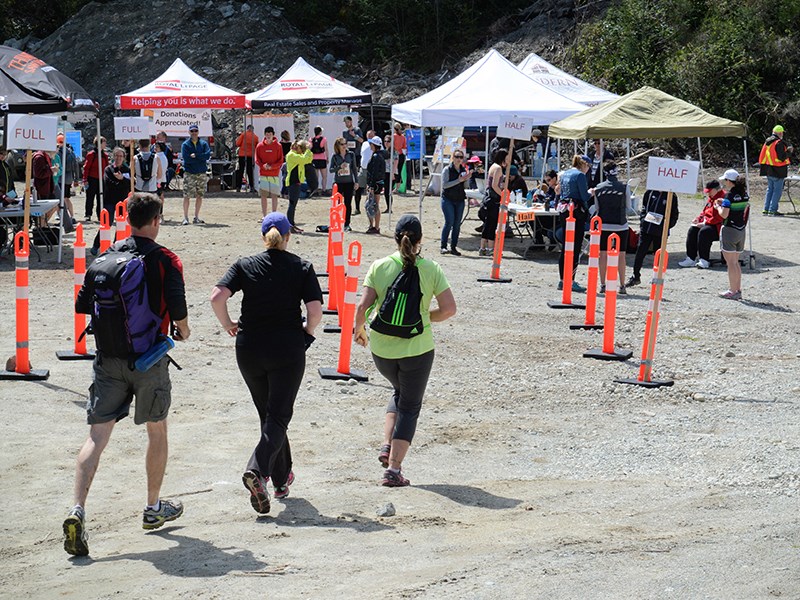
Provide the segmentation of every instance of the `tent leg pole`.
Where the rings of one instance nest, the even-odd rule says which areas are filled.
[[[60,220],[59,233],[59,238],[57,258],[59,265],[62,261],[62,253],[64,229],[65,207],[66,154],[67,145],[66,136],[66,125],[63,130],[64,138],[62,145],[60,175],[61,182],[60,189],[61,194],[59,205]]]
[[[626,138],[626,151],[627,169],[626,167],[627,180],[630,180],[631,176],[631,167],[630,162],[631,164],[630,147],[630,138]]]
[[[557,171],[561,171],[561,162],[560,164],[561,158],[561,141],[560,137],[557,141]]]
[[[704,170],[704,166],[702,152],[701,141],[700,137],[697,138],[698,150],[698,154],[700,165],[700,171],[702,178],[702,183],[705,183],[706,178]]]
[[[549,154],[550,139],[548,134],[545,145],[544,154],[544,158],[541,175],[540,182],[544,182],[544,177],[547,169]]]
[[[749,266],[752,270],[755,264],[755,260],[752,243],[752,225],[751,227],[752,220],[748,217],[748,229],[749,251]],[[744,166],[746,183],[746,189],[749,196],[749,168],[747,154],[747,139],[743,137]]]
[[[98,168],[99,186],[100,206],[103,207],[104,198],[102,156],[102,149],[101,128],[100,117],[98,116],[96,120],[97,134],[97,154]],[[94,206],[92,210],[94,211]]]
[[[418,209],[420,222],[422,221],[422,211],[424,194],[423,183],[423,177],[425,154],[425,147],[424,126],[421,126],[420,147],[420,163],[419,186],[419,205]]]

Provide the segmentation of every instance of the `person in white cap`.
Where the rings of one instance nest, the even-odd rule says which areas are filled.
[[[741,285],[742,273],[738,255],[743,251],[746,234],[746,228],[749,216],[749,198],[747,192],[745,179],[735,169],[728,169],[720,178],[723,187],[727,192],[721,203],[717,205],[717,210],[723,219],[720,235],[721,250],[728,269],[729,289],[719,295],[723,298],[734,300],[742,300]]]
[[[373,136],[369,141],[371,152],[370,159],[366,167],[366,184],[368,192],[368,197],[365,203],[365,211],[369,220],[370,226],[366,232],[370,234],[380,234],[380,219],[381,215],[377,201],[385,181],[385,176],[386,160],[382,148],[382,141],[380,136]]]

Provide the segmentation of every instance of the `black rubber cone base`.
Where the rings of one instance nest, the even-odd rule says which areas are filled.
[[[335,380],[344,380],[353,379],[360,382],[365,382],[369,380],[365,371],[354,369],[347,373],[341,373],[335,368],[322,367],[318,369],[319,374],[322,379]]]
[[[573,324],[569,325],[569,330],[603,330],[605,325],[601,324],[587,325],[588,324]]]
[[[634,353],[630,350],[615,347],[613,353],[607,353],[600,349],[588,349],[583,355],[583,357],[609,361],[624,361],[630,359]]]
[[[12,371],[8,371],[4,370],[0,371],[0,380],[23,381],[32,381],[47,380],[50,374],[48,370],[32,370],[28,373],[22,374]]]
[[[547,304],[550,308],[557,309],[574,309],[585,310],[585,305],[572,303],[573,304],[564,304],[559,301],[548,301]]]
[[[489,277],[476,278],[478,282],[501,283],[508,283],[512,282],[512,278],[497,278],[497,279]]]
[[[320,273],[316,273],[317,277],[320,278],[326,278],[330,275],[328,273],[324,272]]]
[[[325,289],[323,290],[321,290],[321,292],[323,295],[327,295],[329,294],[329,290]]]
[[[613,381],[617,383],[636,385],[643,387],[650,388],[666,387],[674,385],[674,381],[670,380],[660,380],[642,381],[635,379],[629,378],[631,379],[614,379]]]
[[[95,356],[94,352],[89,351],[85,354],[78,354],[72,351],[56,351],[56,357],[60,360],[68,361],[85,360],[93,360]]]
[[[338,315],[338,311],[334,309],[323,309],[323,314],[326,315]]]
[[[326,333],[341,333],[341,327],[338,325],[325,325],[323,328],[323,332]]]

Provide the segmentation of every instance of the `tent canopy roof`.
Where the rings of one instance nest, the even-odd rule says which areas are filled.
[[[540,84],[574,101],[587,106],[592,106],[617,99],[618,95],[588,83],[558,68],[546,61],[535,53],[531,53],[517,66],[520,70]]]
[[[358,89],[334,78],[313,67],[299,56],[294,64],[281,75],[277,80],[260,90],[247,94],[247,101],[254,110],[276,108],[292,108],[343,105],[370,104],[372,100],[371,94]]]
[[[594,138],[614,139],[625,138],[735,137],[744,137],[746,133],[746,124],[714,116],[691,104],[652,87],[645,86],[615,100],[592,107],[550,125],[549,132],[550,137],[571,139]]]
[[[83,112],[96,113],[98,109],[96,104],[85,90],[73,80],[43,61],[30,54],[8,46],[0,46],[0,113],[36,113]]]
[[[211,82],[197,74],[178,57],[161,76],[141,88],[117,97],[118,108],[135,110],[148,108],[173,109],[226,109],[243,108],[245,104],[245,95]]]
[[[505,113],[533,119],[536,124],[545,125],[580,111],[586,107],[541,85],[523,73],[493,48],[482,58],[455,78],[417,98],[392,107],[392,117],[398,121],[416,126],[488,126],[497,125],[501,114]]]

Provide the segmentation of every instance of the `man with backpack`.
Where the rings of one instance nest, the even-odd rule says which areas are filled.
[[[143,367],[138,359],[150,349],[163,343],[172,322],[174,340],[187,340],[190,334],[181,260],[172,252],[154,241],[159,233],[161,201],[153,193],[135,193],[128,203],[128,217],[133,236],[115,244],[91,264],[76,300],[76,312],[92,315],[91,327],[98,351],[93,366],[93,379],[87,404],[87,418],[91,431],[78,456],[74,492],[74,505],[63,524],[65,549],[70,555],[85,556],[89,553],[85,524],[85,502],[102,453],[117,422],[129,414],[131,402],[136,397],[134,420],[136,424],[146,423],[149,442],[146,457],[147,483],[147,502],[143,515],[143,529],[152,530],[180,517],[183,511],[182,503],[158,498],[168,457],[167,418],[171,400],[168,366],[171,359],[166,355],[149,368]]]
[[[164,175],[161,162],[158,158],[155,152],[151,152],[151,145],[149,139],[141,139],[139,142],[139,152],[134,157],[135,178],[134,187],[137,192],[157,193],[158,189],[158,181],[162,180]]]

